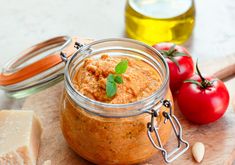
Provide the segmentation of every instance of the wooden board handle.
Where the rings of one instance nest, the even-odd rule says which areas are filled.
[[[213,76],[218,78],[222,80],[225,80],[230,78],[234,76],[235,76],[235,61],[234,64],[232,64],[228,66],[227,66],[220,70],[215,72],[213,75]]]

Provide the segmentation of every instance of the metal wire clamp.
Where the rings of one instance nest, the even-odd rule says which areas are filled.
[[[175,135],[177,139],[178,144],[176,148],[173,151],[169,152],[165,149],[162,143],[158,130],[157,123],[155,125],[155,117],[158,117],[159,115],[160,108],[153,108],[150,113],[151,115],[151,120],[148,124],[147,122],[147,134],[152,144],[156,149],[160,150],[164,158],[165,162],[169,163],[173,161],[184,153],[189,147],[189,143],[182,138],[182,128],[177,118],[173,115],[172,110],[172,105],[170,100],[165,100],[161,101],[161,104],[167,108],[169,108],[169,112],[163,111],[162,114],[165,119],[164,122],[165,125],[169,119],[169,121],[173,129]],[[157,139],[157,145],[155,142],[152,135],[153,131]],[[182,144],[185,147],[183,148],[182,149]]]
[[[66,63],[67,63],[68,59],[67,55],[65,55],[67,54],[61,51],[60,54],[60,56],[63,62]],[[75,42],[74,47],[75,48],[78,50],[82,47],[84,46],[84,45],[78,42]]]

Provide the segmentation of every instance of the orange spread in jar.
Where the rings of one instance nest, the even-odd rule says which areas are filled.
[[[147,135],[147,124],[151,119],[151,115],[144,113],[134,116],[118,118],[104,117],[88,112],[81,107],[75,102],[71,98],[65,90],[61,107],[61,128],[64,136],[70,147],[77,153],[84,158],[96,164],[132,164],[142,162],[151,157],[157,151],[151,143]],[[86,59],[82,65],[74,71],[75,73],[72,82],[77,91],[90,98],[97,101],[113,104],[125,104],[144,99],[154,93],[160,86],[162,82],[160,75],[151,65],[141,59],[122,56],[111,57],[107,55],[103,55],[98,59]],[[115,66],[123,59],[128,60],[128,67],[125,73],[121,75],[123,79],[123,84],[117,84],[117,94],[110,98],[106,96],[106,81],[109,74],[114,74],[115,70]],[[159,127],[158,131],[163,145],[166,143],[170,135],[170,123],[163,124],[163,117],[161,113],[160,116],[155,119]],[[168,87],[165,98],[172,100],[171,92]],[[160,111],[170,111],[166,108],[162,107]]]
[[[111,57],[105,54],[99,59],[86,59],[82,67],[77,70],[73,79],[73,83],[76,89],[84,95],[92,99],[97,101],[115,104],[125,104],[133,102],[140,100],[149,96],[158,89],[161,84],[161,80],[156,70],[149,64],[139,59],[121,56],[119,57]],[[110,98],[106,96],[106,80],[109,74],[115,74],[115,66],[123,59],[128,60],[128,68],[126,72],[122,76],[124,83],[117,85],[117,93],[114,97]]]

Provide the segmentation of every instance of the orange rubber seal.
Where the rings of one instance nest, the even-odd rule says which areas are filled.
[[[73,47],[76,41],[77,41],[77,37],[73,37],[72,40],[70,37],[70,43],[67,43],[63,49],[63,50],[58,51],[48,55],[45,57],[26,66],[21,69],[16,69],[16,71],[8,71],[6,68],[7,72],[5,73],[0,73],[0,85],[5,86],[15,84],[19,82],[23,81],[34,76],[47,70],[61,63],[63,61],[60,57],[60,51],[62,51],[66,53],[67,57],[71,56],[77,49]],[[40,52],[36,54],[38,54],[43,51],[39,51],[42,50],[49,45],[53,45],[61,43],[68,41],[68,37],[64,38],[67,36],[59,36],[61,37],[56,37],[40,43],[31,47],[31,48],[25,50],[19,58],[15,60],[14,64],[11,67],[15,70],[14,65],[17,65],[18,61],[19,61],[24,58],[30,54],[32,54],[35,52]]]

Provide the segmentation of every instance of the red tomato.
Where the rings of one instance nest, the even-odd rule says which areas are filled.
[[[193,76],[182,85],[177,96],[177,100],[179,108],[183,115],[189,120],[195,123],[201,124],[205,124],[216,121],[217,120],[221,117],[222,117],[226,110],[228,106],[229,102],[229,94],[227,89],[223,82],[221,80],[213,78],[214,77],[202,77],[200,72],[199,70],[199,74]]]
[[[172,92],[173,93],[174,93],[179,89],[183,82],[185,80],[194,74],[194,66],[193,61],[189,53],[184,47],[172,44],[173,43],[161,43],[159,44],[153,45],[153,47],[161,52],[162,54],[166,59],[169,67],[170,73],[170,88]]]

